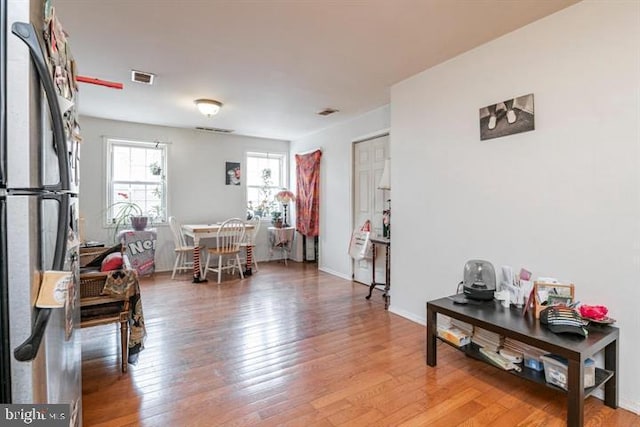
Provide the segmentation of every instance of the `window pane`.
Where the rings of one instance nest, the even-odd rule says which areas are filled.
[[[113,158],[112,162],[113,172],[113,180],[130,180],[130,175],[129,164],[130,152],[129,147],[115,146],[113,149]]]
[[[119,221],[112,218],[137,213],[141,211],[143,215],[151,217],[152,222],[166,222],[166,146],[161,146],[142,143],[137,144],[123,141],[108,140],[112,156],[108,160],[110,164],[108,180],[111,189],[108,193],[107,206],[107,223],[120,223],[127,226],[130,222],[127,218]]]
[[[286,157],[282,154],[260,153],[247,153],[246,167],[247,187],[247,209],[249,217],[254,214],[266,218],[270,218],[272,213],[281,209],[280,204],[275,201],[274,197],[276,193],[285,187],[285,163]]]

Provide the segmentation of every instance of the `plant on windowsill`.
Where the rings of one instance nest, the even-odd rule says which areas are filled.
[[[117,237],[121,229],[130,224],[135,230],[145,230],[148,221],[148,217],[144,213],[141,207],[136,203],[129,200],[129,196],[125,193],[118,193],[118,196],[122,198],[107,207],[107,212],[113,211],[114,213],[110,223],[114,226],[113,233],[113,241],[117,241]]]
[[[268,218],[276,208],[277,206],[272,194],[272,172],[270,168],[266,168],[261,171],[262,185],[259,189],[258,199],[255,205],[250,200],[247,209],[249,213],[248,216],[256,215],[262,218]]]

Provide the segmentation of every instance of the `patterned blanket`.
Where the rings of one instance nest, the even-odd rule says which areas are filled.
[[[129,337],[128,362],[132,364],[137,364],[139,354],[144,347],[144,342],[146,338],[146,331],[143,313],[137,272],[131,269],[111,271],[108,275],[102,293],[105,295],[116,295],[128,297],[130,302]]]

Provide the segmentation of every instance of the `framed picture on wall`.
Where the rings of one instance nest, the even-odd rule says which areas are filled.
[[[241,185],[241,170],[239,162],[226,162],[225,173],[225,185]]]
[[[480,127],[480,134],[481,140],[485,140],[514,134],[534,130],[534,94],[529,94],[502,101],[479,109]]]

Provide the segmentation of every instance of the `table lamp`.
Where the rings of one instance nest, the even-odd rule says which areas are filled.
[[[391,190],[390,181],[390,159],[386,159],[384,164],[384,168],[382,176],[378,185],[378,189],[383,190],[383,199],[385,190]],[[383,237],[388,239],[390,236],[390,199],[388,199],[389,205],[388,209],[383,211]]]
[[[295,200],[295,195],[290,191],[285,189],[277,193],[274,197],[283,205],[284,211],[284,220],[283,227],[289,227],[288,220],[288,204]]]

